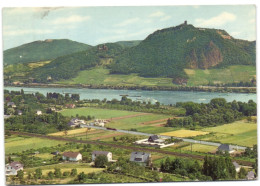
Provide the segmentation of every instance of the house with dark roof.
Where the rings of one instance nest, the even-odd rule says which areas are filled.
[[[56,152],[51,152],[51,154],[56,155],[60,154],[59,153],[59,151],[54,151]]]
[[[103,155],[107,157],[108,162],[114,161],[112,159],[112,153],[107,151],[93,151],[92,154],[92,161],[94,162],[97,156]]]
[[[150,153],[140,152],[132,152],[130,157],[130,161],[133,162],[134,162],[140,165],[145,166],[150,166],[151,162],[151,155]]]
[[[235,168],[236,172],[239,172],[241,168],[241,167],[238,163],[234,161],[235,162],[232,162]]]
[[[255,175],[253,171],[252,171],[248,172],[248,173],[246,177],[247,180],[251,180],[255,179]]]
[[[231,147],[231,145],[226,144],[222,144],[218,147],[218,151],[232,153],[236,151]]]
[[[62,155],[62,159],[68,161],[78,161],[82,160],[82,154],[78,152],[64,152]]]
[[[19,162],[13,162],[9,164],[6,164],[5,169],[5,174],[8,175],[17,175],[17,173],[19,170],[23,170],[23,164],[22,164]]]
[[[10,106],[13,108],[17,107],[16,106],[14,102],[8,102],[7,104],[8,108]]]
[[[154,142],[159,139],[158,135],[153,135],[148,138],[148,142]]]

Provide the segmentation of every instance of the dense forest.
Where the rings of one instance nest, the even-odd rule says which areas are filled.
[[[57,58],[50,63],[42,67],[36,69],[32,74],[33,77],[36,78],[36,82],[48,82],[48,77],[51,77],[51,81],[63,79],[69,79],[75,77],[79,71],[88,69],[95,66],[100,65],[108,65],[113,59],[117,55],[125,49],[118,44],[107,43],[105,44],[99,45],[88,50],[64,56]]]
[[[256,109],[257,107],[256,103],[251,100],[248,101],[248,103],[234,101],[232,102],[228,102],[223,98],[216,98],[211,100],[209,104],[188,102],[184,103],[176,103],[176,106],[186,109],[186,117],[179,119],[168,119],[166,126],[171,127],[185,127],[194,129],[197,125],[205,127],[214,126],[229,123],[239,120],[243,117],[248,116],[255,116],[257,113]]]
[[[150,35],[138,45],[127,50],[116,58],[114,63],[111,66],[111,73],[129,74],[130,73],[138,73],[142,76],[149,77],[168,77],[184,79],[187,78],[183,70],[185,68],[197,68],[206,69],[214,67],[242,64],[245,65],[255,65],[255,42],[250,42],[241,40],[237,40],[228,35],[228,33],[223,30],[196,28],[192,25],[183,24],[178,26],[159,30]]]

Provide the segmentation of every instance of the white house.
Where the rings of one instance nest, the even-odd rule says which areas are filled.
[[[78,152],[64,152],[62,156],[63,161],[64,160],[71,161],[78,161],[82,160],[82,154]]]
[[[150,153],[140,152],[132,152],[131,154],[130,161],[133,162],[134,162],[140,165],[145,166],[150,166],[151,162],[151,155]]]
[[[84,120],[81,120],[77,118],[73,118],[73,120],[72,118],[68,124],[70,127],[74,127],[79,126],[82,124],[86,124]]]
[[[42,111],[41,110],[37,110],[36,113],[38,115],[42,115]]]
[[[101,155],[105,155],[107,157],[108,161],[109,162],[113,161],[112,158],[112,153],[107,151],[93,151],[92,154],[92,161],[94,162],[97,156]]]
[[[18,162],[13,162],[9,164],[6,164],[5,169],[5,174],[8,175],[17,175],[17,173],[19,170],[23,170],[23,164],[22,164]]]

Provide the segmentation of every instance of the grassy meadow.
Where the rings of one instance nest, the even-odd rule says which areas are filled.
[[[174,86],[174,85],[171,78],[147,78],[141,77],[136,74],[125,75],[121,75],[109,74],[109,69],[106,69],[102,67],[97,67],[99,68],[95,68],[88,70],[80,71],[77,77],[68,80],[64,80],[56,82],[56,83],[65,84],[82,84],[103,85],[108,85],[127,86]]]
[[[202,140],[217,141],[223,143],[228,143],[235,144],[243,146],[247,146],[251,147],[255,144],[257,144],[257,125],[258,124],[250,122],[249,124],[246,120],[240,120],[242,121],[237,121],[230,124],[227,124],[215,127],[211,127],[202,129],[202,131],[210,132],[213,134],[202,139]]]
[[[74,116],[75,118],[76,114],[77,114],[81,116],[89,116],[87,115],[93,116],[98,119],[110,119],[114,117],[118,117],[137,114],[140,112],[124,111],[118,110],[106,109],[102,109],[90,107],[85,107],[83,108],[67,109],[60,112],[65,116]]]
[[[12,153],[21,152],[25,150],[34,149],[45,147],[49,147],[58,145],[59,144],[64,144],[67,142],[52,140],[47,139],[32,137],[22,137],[13,135],[13,136],[7,139],[5,139],[5,153],[8,154]]]
[[[189,78],[188,81],[188,86],[208,85],[208,83],[212,83],[216,84],[223,83],[231,83],[235,82],[237,83],[241,81],[245,82],[249,82],[255,75],[256,77],[256,67],[254,66],[240,65],[236,65],[234,66],[230,66],[224,69],[208,69],[204,70],[200,69],[185,69],[185,71]]]

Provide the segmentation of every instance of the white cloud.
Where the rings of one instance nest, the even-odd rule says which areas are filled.
[[[53,33],[53,30],[47,29],[43,30],[45,29],[30,29],[20,30],[18,29],[14,31],[8,31],[4,30],[3,33],[4,36],[16,36],[25,35],[32,34],[39,35],[44,34]]]
[[[156,11],[158,12],[155,12],[149,15],[149,17],[161,17],[165,15],[165,13],[160,11]]]
[[[249,23],[256,23],[256,22],[255,18],[251,19],[250,18]]]
[[[236,16],[234,14],[227,12],[222,12],[222,13],[214,17],[207,19],[197,19],[194,21],[198,24],[197,25],[205,27],[217,26],[221,26],[229,22],[235,21],[236,20]]]
[[[82,16],[76,15],[72,15],[68,17],[62,17],[55,19],[50,23],[55,24],[64,24],[73,23],[77,23],[87,21],[91,19],[91,17],[89,16]]]
[[[159,20],[161,21],[165,21],[171,19],[171,16],[164,16],[164,17]]]
[[[230,35],[234,37],[236,37],[240,36],[241,32],[233,31],[235,32],[231,32]]]
[[[141,19],[137,17],[135,18],[127,19],[123,21],[122,22],[115,25],[115,26],[119,27],[123,27],[128,25],[131,24],[132,24],[137,22]]]

